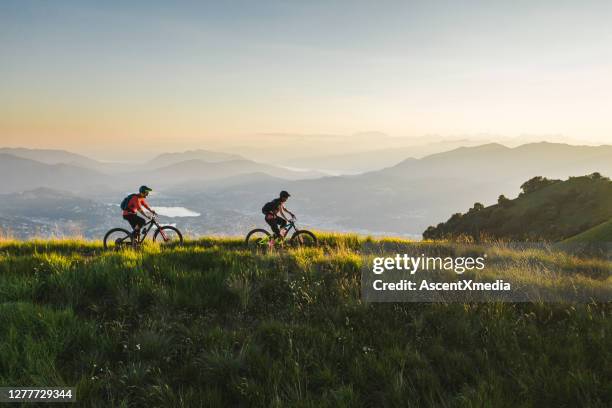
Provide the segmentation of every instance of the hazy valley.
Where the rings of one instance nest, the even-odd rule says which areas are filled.
[[[149,200],[153,206],[184,207],[200,215],[187,217],[163,217],[164,222],[177,224],[190,234],[242,235],[250,227],[263,224],[260,207],[285,188],[293,195],[287,206],[298,214],[301,225],[316,229],[349,231],[378,235],[386,234],[419,237],[426,228],[445,220],[452,214],[470,208],[475,201],[488,205],[495,203],[500,194],[515,198],[522,183],[534,176],[564,179],[599,172],[604,175],[612,174],[612,146],[577,146],[549,143],[531,143],[512,148],[497,144],[461,147],[416,158],[406,157],[397,163],[399,157],[377,150],[366,153],[349,154],[342,160],[321,153],[318,160],[321,167],[303,171],[252,160],[239,154],[200,150],[163,154],[145,162],[125,163],[100,162],[74,153],[54,150],[0,149],[0,174],[4,175],[0,188],[0,218],[3,233],[21,237],[77,234],[89,238],[98,238],[111,226],[123,224],[118,206],[123,197],[144,183],[156,190]],[[364,162],[369,156],[378,168],[364,173],[351,160]],[[340,172],[359,174],[327,175],[324,167],[333,167],[337,161]],[[410,152],[403,146],[396,151],[404,155]]]

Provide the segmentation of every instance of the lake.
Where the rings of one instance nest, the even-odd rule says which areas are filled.
[[[168,217],[197,217],[201,214],[183,207],[163,207],[155,206],[154,208],[156,212],[160,215]]]

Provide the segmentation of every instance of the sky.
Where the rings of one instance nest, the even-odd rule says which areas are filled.
[[[307,134],[346,135],[378,131],[394,137],[410,137],[485,134],[512,137],[524,135],[560,135],[583,143],[612,143],[612,74],[612,1],[571,1],[264,1],[189,2],[173,1],[50,1],[0,0],[0,145],[88,150],[174,150],[257,141],[261,134]]]

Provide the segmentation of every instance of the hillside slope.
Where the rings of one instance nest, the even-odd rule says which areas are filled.
[[[428,228],[423,234],[424,239],[450,238],[460,236],[469,236],[477,240],[483,237],[500,239],[521,240],[536,240],[559,241],[588,230],[612,218],[612,180],[595,174],[590,176],[572,177],[565,181],[541,179],[534,178],[523,185],[524,193],[512,200],[500,197],[497,204],[487,207],[477,203],[465,214],[456,213],[446,222]]]
[[[599,242],[604,243],[612,242],[612,219],[607,221],[585,231],[581,233],[575,235],[568,238],[563,241],[565,243],[595,243]]]
[[[375,247],[376,253],[401,252],[459,254],[463,249],[448,243],[412,243],[398,240],[372,241],[350,236],[322,236],[322,248],[283,251],[265,254],[245,250],[240,239],[204,239],[187,242],[184,248],[164,249],[149,245],[141,252],[102,252],[100,243],[69,241],[0,242],[0,383],[36,386],[75,385],[80,406],[90,406],[464,406],[609,406],[609,359],[612,303],[568,304],[557,303],[511,304],[490,303],[476,304],[363,303],[360,296],[361,272],[369,261],[365,249]],[[559,285],[571,275],[580,275],[581,284],[603,285],[611,263],[534,251],[523,253],[497,248],[494,270],[501,274],[523,274],[528,279],[542,280],[556,274],[546,285]]]

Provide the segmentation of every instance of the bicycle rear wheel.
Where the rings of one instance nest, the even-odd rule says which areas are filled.
[[[105,249],[109,249],[118,250],[126,248],[132,248],[132,233],[122,228],[115,228],[108,231],[104,237],[103,242]]]
[[[290,244],[295,247],[313,247],[317,245],[317,239],[315,235],[311,232],[307,230],[300,230],[295,232],[292,236],[290,240]]]
[[[263,229],[254,229],[248,233],[246,237],[245,242],[248,247],[255,248],[266,248],[268,247],[271,234],[267,231]]]

